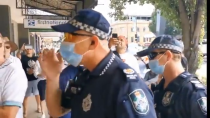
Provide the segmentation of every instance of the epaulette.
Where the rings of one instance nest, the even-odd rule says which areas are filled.
[[[206,86],[200,82],[198,78],[196,77],[192,77],[192,79],[190,81],[195,89],[198,90],[202,89],[205,90],[206,88]]]
[[[140,77],[138,75],[135,71],[134,69],[133,69],[123,62],[121,62],[117,65],[120,65],[118,67],[122,70],[126,77],[126,81],[139,81]]]
[[[187,78],[189,77],[189,80],[190,82],[196,90],[202,89],[206,89],[206,87],[201,83],[197,77],[197,76],[194,75],[187,72],[180,75],[182,76],[180,77]]]

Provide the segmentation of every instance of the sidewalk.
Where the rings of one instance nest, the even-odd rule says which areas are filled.
[[[35,97],[29,97],[28,105],[27,118],[39,118],[41,115],[41,113],[38,113],[36,112],[37,108]],[[46,113],[46,118],[49,118],[49,116],[46,108],[45,115]]]

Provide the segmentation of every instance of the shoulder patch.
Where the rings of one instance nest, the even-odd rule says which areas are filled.
[[[125,69],[122,71],[126,74],[134,74],[136,72],[132,69]]]
[[[126,75],[126,77],[130,80],[136,80],[138,75],[136,73],[133,69],[129,68],[130,69],[124,69],[123,71]]]
[[[202,97],[197,100],[197,101],[200,107],[201,111],[205,114],[207,114],[207,98],[206,97]]]
[[[149,105],[148,100],[143,90],[141,89],[137,89],[133,91],[129,94],[129,96],[130,100],[134,109],[134,112],[135,110],[138,114],[145,115],[148,113],[149,109]]]

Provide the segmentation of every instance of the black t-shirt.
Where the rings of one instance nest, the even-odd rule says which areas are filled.
[[[34,75],[35,74],[30,74],[32,75],[27,74],[27,69],[33,68],[31,69],[33,69],[36,62],[38,58],[38,57],[35,56],[31,57],[27,57],[26,55],[22,55],[21,59],[22,65],[27,77],[28,81],[38,80],[37,79]]]

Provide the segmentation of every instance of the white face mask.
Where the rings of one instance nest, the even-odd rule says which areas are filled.
[[[114,46],[113,45],[110,49],[112,50],[110,51],[116,51],[116,47]]]

